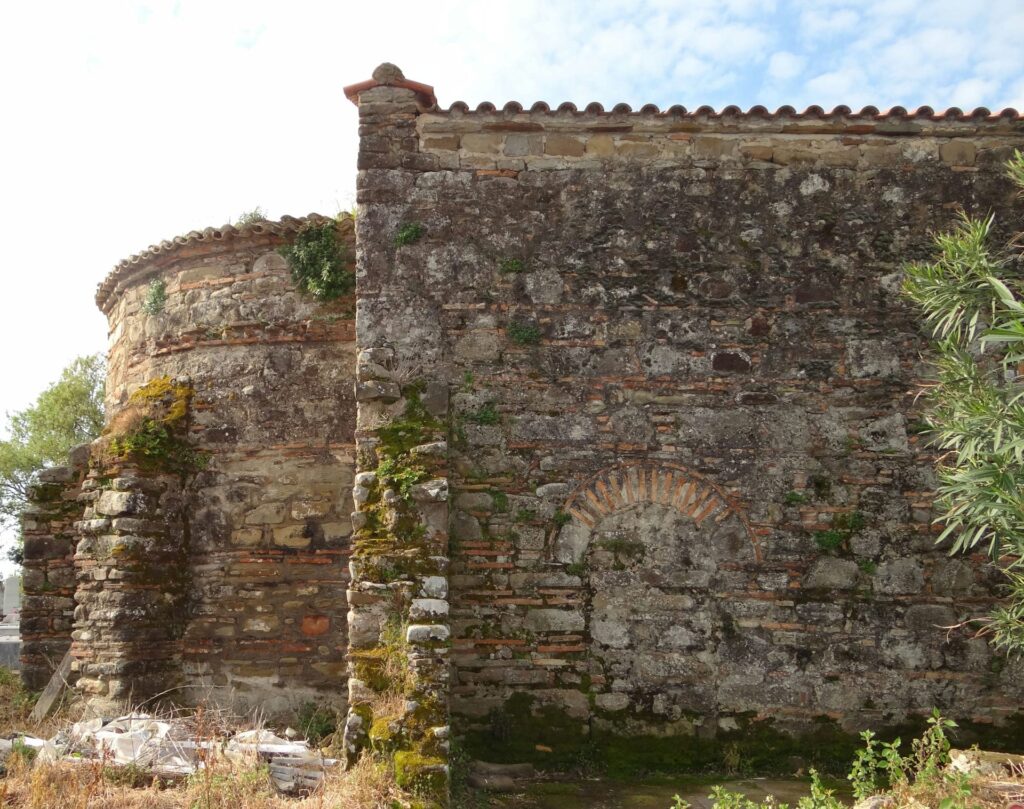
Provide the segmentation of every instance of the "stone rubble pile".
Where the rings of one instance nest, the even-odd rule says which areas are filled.
[[[304,740],[283,738],[266,729],[252,729],[239,732],[226,739],[204,737],[191,722],[179,719],[166,720],[141,713],[134,713],[111,720],[96,718],[76,723],[49,739],[41,739],[25,734],[15,734],[9,739],[0,739],[0,766],[17,744],[37,750],[35,761],[42,762],[68,761],[78,763],[102,762],[109,766],[135,766],[159,778],[176,779],[183,778],[215,765],[218,761],[239,766],[265,764],[275,788],[285,794],[307,793],[319,786],[327,769],[337,764],[337,760],[326,758]]]

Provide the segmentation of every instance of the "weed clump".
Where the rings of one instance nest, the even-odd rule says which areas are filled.
[[[525,268],[524,262],[522,260],[514,258],[503,258],[499,264],[499,272],[502,274],[515,274],[522,273]]]
[[[163,376],[149,382],[132,395],[125,410],[108,428],[106,454],[110,460],[133,460],[147,470],[185,474],[203,469],[209,461],[209,455],[193,447],[185,437],[190,403],[195,391],[190,386]]]
[[[265,211],[259,206],[257,206],[251,210],[242,213],[234,224],[237,227],[265,222],[268,218]]]
[[[162,279],[154,279],[148,286],[146,295],[141,307],[142,311],[146,314],[151,316],[161,313],[164,309],[167,301],[166,282]]]
[[[303,704],[298,713],[297,718],[299,729],[311,746],[317,747],[334,735],[337,730],[337,712],[332,708],[322,706],[314,702],[310,701]]]
[[[519,345],[534,345],[539,343],[541,338],[541,332],[539,327],[534,323],[527,321],[512,320],[508,325],[506,330],[509,337],[513,342]]]
[[[293,280],[301,291],[309,294],[319,301],[329,301],[352,293],[355,288],[355,277],[348,252],[339,238],[337,224],[333,219],[319,223],[307,223],[297,234],[293,244],[280,248],[279,252],[288,262]]]
[[[464,415],[465,420],[476,424],[488,426],[498,424],[502,418],[492,402],[487,402],[476,410],[469,412]]]
[[[410,245],[419,240],[425,232],[425,230],[422,224],[413,222],[405,224],[401,226],[396,234],[394,241],[395,245],[399,247]]]

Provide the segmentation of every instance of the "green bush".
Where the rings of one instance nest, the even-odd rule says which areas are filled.
[[[930,262],[916,262],[905,266],[904,294],[919,307],[933,339],[935,382],[926,389],[930,407],[924,418],[930,428],[930,443],[939,457],[938,520],[945,527],[937,541],[951,540],[953,552],[986,551],[1008,579],[1009,598],[986,618],[971,619],[981,634],[992,634],[996,647],[1010,655],[1024,655],[1024,576],[1020,569],[1024,555],[1024,442],[1024,373],[1024,286],[1017,249],[993,249],[989,243],[993,217],[977,220],[964,214],[952,231],[936,237],[937,256]],[[1017,150],[1006,168],[1012,180],[1024,193],[1024,153]]]
[[[234,224],[238,227],[254,224],[267,221],[267,215],[259,205],[253,209],[245,212],[241,214]]]
[[[311,295],[319,301],[329,301],[352,293],[355,288],[355,276],[349,267],[350,263],[348,253],[339,238],[336,224],[333,220],[315,224],[310,222],[300,230],[291,245],[280,248],[279,252],[288,261],[293,279],[300,290]]]
[[[148,315],[156,315],[163,311],[167,302],[166,283],[161,279],[155,279],[149,284],[146,296],[142,304],[142,311]]]

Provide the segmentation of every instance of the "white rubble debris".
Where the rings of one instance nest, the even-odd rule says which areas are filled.
[[[18,733],[8,740],[0,739],[0,764],[9,755],[15,740],[38,751],[36,760],[54,762],[62,760],[80,762],[101,760],[114,765],[140,767],[156,776],[172,778],[187,776],[204,768],[211,757],[220,755],[236,764],[261,762],[267,764],[272,782],[279,791],[291,794],[313,790],[322,782],[326,768],[339,764],[338,760],[326,758],[317,750],[311,749],[305,740],[283,738],[266,729],[256,729],[238,732],[226,740],[196,739],[190,723],[179,720],[166,720],[135,712],[109,721],[97,718],[77,723],[48,740]]]

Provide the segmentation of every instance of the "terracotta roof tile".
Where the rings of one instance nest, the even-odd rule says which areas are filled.
[[[560,104],[553,110],[547,102],[539,101],[529,107],[529,112],[537,114],[608,115],[656,115],[668,117],[709,117],[821,119],[825,118],[925,120],[938,121],[976,121],[1021,120],[1021,114],[1011,107],[994,113],[983,106],[967,112],[955,107],[939,112],[928,106],[922,106],[910,111],[899,105],[882,112],[875,106],[866,106],[855,112],[847,105],[839,105],[828,111],[817,105],[808,106],[802,113],[786,104],[772,112],[762,105],[756,105],[744,111],[739,106],[729,105],[719,111],[707,104],[690,111],[679,104],[663,110],[654,104],[645,104],[636,112],[626,103],[616,104],[609,112],[598,102],[591,102],[581,111],[571,101]],[[491,101],[482,102],[473,110],[464,101],[456,101],[446,109],[434,105],[431,111],[461,114],[519,114],[525,108],[520,102],[510,101],[499,110]]]
[[[800,113],[790,106],[781,106],[773,113],[761,105],[755,105],[745,112],[734,104],[717,111],[712,106],[702,106],[691,112],[681,105],[674,105],[663,111],[655,104],[644,104],[636,114],[628,104],[618,103],[608,113],[599,102],[589,103],[582,112],[571,102],[560,103],[553,111],[550,105],[541,100],[528,107],[531,114],[609,115],[631,114],[697,118],[703,117],[716,118],[869,119],[884,119],[948,121],[994,121],[1003,120],[1020,121],[1021,116],[1016,109],[1008,108],[996,113],[982,107],[966,112],[954,107],[937,113],[929,106],[919,107],[910,113],[905,107],[896,106],[884,112],[873,106],[865,106],[857,113],[842,104],[827,112],[821,106],[813,105]],[[384,63],[374,70],[372,79],[345,87],[345,94],[357,104],[360,92],[374,87],[391,86],[404,88],[414,91],[427,112],[463,114],[520,114],[525,108],[520,102],[510,101],[499,109],[493,102],[483,101],[472,111],[466,102],[456,101],[446,109],[438,107],[432,86],[406,79],[401,70],[391,63]]]
[[[100,309],[104,311],[113,294],[120,290],[131,278],[156,264],[161,264],[174,259],[179,252],[204,245],[226,244],[264,236],[288,237],[295,234],[308,223],[319,223],[333,221],[331,217],[311,213],[303,217],[284,216],[278,221],[266,220],[240,225],[225,224],[219,227],[197,230],[165,240],[119,262],[98,286],[95,300]],[[342,227],[352,228],[351,217],[342,220]]]

